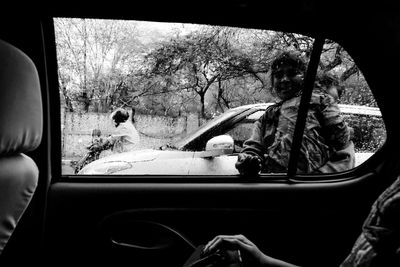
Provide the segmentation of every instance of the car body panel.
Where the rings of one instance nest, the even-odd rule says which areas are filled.
[[[100,175],[104,174],[127,175],[164,175],[224,175],[238,175],[239,173],[235,167],[237,159],[237,155],[225,155],[214,157],[205,157],[203,152],[181,152],[176,155],[170,151],[161,151],[153,150],[154,154],[163,156],[156,156],[150,160],[145,160],[131,161],[130,158],[135,157],[140,157],[142,151],[125,152],[115,161],[107,159],[103,161],[99,161],[92,164],[78,174],[89,175]],[[375,153],[355,153],[355,168],[370,158]],[[117,164],[113,169],[104,166],[105,162]]]
[[[179,151],[166,151],[146,149],[141,151],[124,152],[120,154],[116,154],[103,158],[102,158],[95,162],[92,169],[81,170],[87,174],[113,174],[117,173],[122,174],[129,174],[133,167],[138,174],[174,174],[178,173],[185,174],[189,174],[189,167],[191,164],[195,152]],[[172,159],[174,164],[170,164]],[[106,166],[110,164],[110,167]]]
[[[198,157],[193,160],[189,169],[189,174],[192,175],[238,175],[239,173],[235,167],[234,167],[237,160],[237,155],[222,155],[222,156],[206,158],[202,157]],[[198,153],[200,152],[195,152]]]

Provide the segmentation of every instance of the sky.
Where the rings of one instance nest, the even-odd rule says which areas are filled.
[[[156,22],[142,21],[137,21],[135,22],[139,23],[139,28],[143,29],[144,30],[155,30],[159,31],[163,33],[170,33],[177,29],[179,29],[183,34],[188,33],[193,30],[199,27],[198,25],[193,24],[173,23]]]

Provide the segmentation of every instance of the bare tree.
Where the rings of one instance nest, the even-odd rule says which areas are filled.
[[[134,55],[141,52],[140,48],[141,44],[135,39],[136,33],[135,24],[122,21],[113,21],[82,19],[75,19],[57,18],[55,22],[56,38],[59,67],[59,77],[63,95],[71,101],[83,103],[83,110],[88,111],[90,107],[94,106],[101,111],[109,110],[114,94],[118,94],[119,90],[123,89],[123,81],[130,71],[129,67],[135,58]]]

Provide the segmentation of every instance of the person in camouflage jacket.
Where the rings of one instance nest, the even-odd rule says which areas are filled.
[[[272,91],[281,100],[267,109],[265,113],[254,125],[252,136],[246,141],[235,165],[241,174],[256,174],[260,171],[279,173],[287,171],[293,137],[300,101],[306,65],[302,58],[293,52],[284,52],[275,59],[271,66],[271,77]],[[344,168],[354,167],[354,156],[351,150],[350,131],[340,114],[337,101],[317,82],[316,87],[313,91],[301,147],[297,169],[299,173],[324,172],[339,171]],[[338,161],[338,166],[329,162],[334,152],[350,148],[350,152],[345,155],[346,160],[351,159],[343,164],[343,160]],[[350,161],[353,156],[353,162]]]

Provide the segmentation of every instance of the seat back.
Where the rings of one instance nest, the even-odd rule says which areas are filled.
[[[40,145],[42,134],[43,120],[42,104],[40,86],[38,74],[35,66],[31,59],[19,49],[1,40],[0,41],[0,143],[0,256],[16,227],[18,222],[26,209],[35,191],[38,181],[38,169],[34,161],[24,153],[32,151]]]

